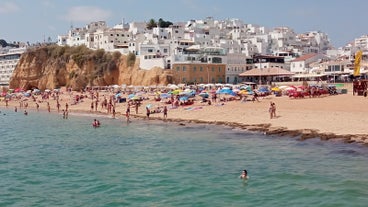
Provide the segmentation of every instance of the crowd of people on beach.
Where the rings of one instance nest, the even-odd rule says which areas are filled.
[[[194,93],[189,96],[182,96],[181,93],[170,93],[174,90],[166,89],[159,91],[147,91],[143,90],[139,91],[126,91],[109,89],[105,90],[86,88],[85,90],[77,91],[73,91],[67,88],[66,90],[51,90],[43,92],[38,92],[38,94],[32,94],[28,97],[12,95],[4,99],[5,105],[7,108],[10,102],[18,102],[20,110],[24,108],[24,114],[28,115],[27,107],[28,109],[30,103],[34,103],[36,112],[45,107],[48,112],[55,111],[61,114],[63,119],[68,119],[70,110],[70,106],[74,107],[84,102],[89,101],[90,113],[103,113],[108,115],[115,119],[117,114],[121,114],[117,111],[117,107],[127,106],[124,114],[127,123],[131,122],[131,109],[135,112],[133,117],[142,117],[139,112],[139,108],[146,102],[151,103],[145,106],[145,118],[149,120],[152,114],[162,114],[162,119],[165,120],[168,118],[168,111],[171,110],[192,105],[196,103],[205,104],[209,106],[214,105],[224,105],[226,102],[240,100],[246,100],[247,96],[228,96],[224,95],[220,96],[216,93],[212,92],[207,96],[195,96],[202,91],[198,89],[191,89]],[[276,118],[276,109],[274,102],[270,108],[270,118]],[[259,96],[255,92],[250,100],[259,102]],[[163,92],[171,95],[166,98],[161,98],[160,96]],[[127,96],[130,94],[141,94],[132,99]],[[55,103],[55,107],[54,109],[50,103]],[[215,88],[211,91],[222,89],[220,88]],[[15,111],[17,111],[19,107],[15,106]],[[150,94],[155,98],[149,98]],[[181,91],[185,91],[183,87]],[[64,107],[61,106],[65,103]],[[97,126],[97,124],[92,125]]]

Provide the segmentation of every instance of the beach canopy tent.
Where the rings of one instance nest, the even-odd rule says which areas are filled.
[[[322,79],[326,79],[327,75],[325,74],[296,74],[291,77],[291,78],[295,80],[309,80]]]
[[[238,75],[241,77],[251,77],[268,76],[290,76],[290,77],[294,75],[295,74],[285,69],[274,67],[270,68],[255,68],[244,72]]]

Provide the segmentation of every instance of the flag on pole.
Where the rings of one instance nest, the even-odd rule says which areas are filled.
[[[362,56],[362,51],[360,50],[358,51],[357,52],[355,56],[354,67],[354,74],[352,75],[356,76],[360,76],[360,64]]]

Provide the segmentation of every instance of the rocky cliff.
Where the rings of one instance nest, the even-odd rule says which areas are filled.
[[[23,54],[16,68],[10,81],[10,88],[18,88],[28,89],[37,88],[42,90],[58,88],[64,86],[73,88],[75,90],[79,90],[89,86],[93,86],[122,85],[120,84],[145,86],[154,85],[166,85],[171,82],[172,78],[171,71],[158,68],[153,68],[150,70],[139,70],[139,59],[135,59],[135,55],[130,54],[125,56],[117,52],[113,53],[107,53],[102,50],[91,51],[83,46],[75,47],[60,47],[54,45],[30,50]]]

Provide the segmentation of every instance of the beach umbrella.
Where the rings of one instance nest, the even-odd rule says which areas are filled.
[[[235,93],[239,92],[241,90],[239,89],[236,88],[236,89],[231,90]]]
[[[115,98],[121,97],[121,93],[117,93],[116,95],[115,93]]]
[[[165,93],[161,93],[160,96],[160,98],[164,98],[164,99],[172,97],[171,96],[171,94]]]
[[[179,95],[179,93],[183,91],[180,90],[175,90],[171,92],[171,93],[175,95]]]
[[[215,93],[220,94],[233,94],[234,92],[229,88],[224,88],[219,90]]]
[[[135,96],[130,99],[132,100],[140,100],[142,98],[139,96]]]
[[[242,90],[237,93],[240,95],[247,95],[250,93],[246,90]]]
[[[243,90],[251,90],[251,86],[249,86],[243,85],[245,86],[242,86],[238,89]]]
[[[200,97],[204,98],[208,98],[209,96],[210,95],[206,92],[202,92],[198,94]]]
[[[168,88],[171,89],[175,90],[179,88],[177,85],[171,84],[173,85],[169,85]]]
[[[22,91],[22,89],[21,88],[17,88],[13,91],[17,93],[18,93]]]
[[[181,101],[187,101],[189,98],[187,96],[183,96],[178,99]]]
[[[128,97],[128,99],[132,99],[135,95],[136,94],[129,94]]]
[[[147,103],[146,108],[153,108],[155,106],[152,104],[148,104]]]
[[[270,90],[273,91],[278,92],[282,90],[278,87],[274,87]]]

